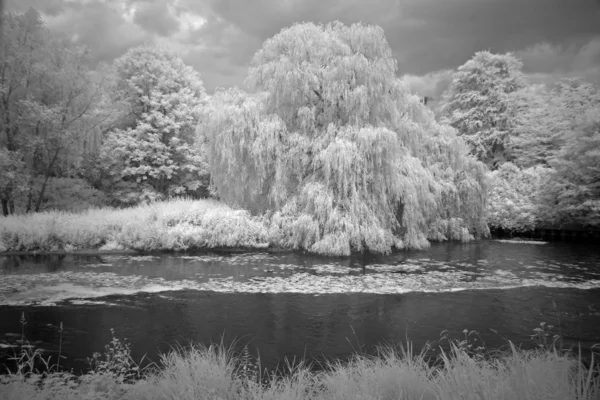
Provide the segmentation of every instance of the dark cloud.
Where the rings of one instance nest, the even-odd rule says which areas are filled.
[[[162,36],[167,36],[179,30],[179,22],[171,12],[168,7],[166,1],[162,0],[157,0],[155,1],[151,1],[137,2],[134,17],[134,21],[148,32],[155,33]]]
[[[477,51],[484,50],[500,53],[511,51],[523,59],[526,73],[539,81],[565,75],[579,74],[590,79],[600,76],[598,72],[600,27],[600,0],[284,0],[8,0],[8,10],[24,11],[31,5],[42,11],[50,27],[77,36],[81,42],[87,44],[98,58],[107,61],[122,54],[130,47],[145,41],[154,40],[164,43],[181,52],[184,60],[198,69],[204,77],[207,89],[241,83],[251,59],[263,41],[296,22],[309,21],[320,23],[338,20],[347,24],[360,21],[381,26],[398,62],[398,73],[415,90],[431,92],[435,98],[447,82],[448,72],[463,64]],[[203,24],[196,23],[202,16]]]
[[[80,42],[89,46],[95,56],[100,60],[111,60],[123,54],[129,48],[140,44],[149,39],[144,37],[142,33],[124,19],[123,15],[116,10],[105,3],[96,2],[90,4],[83,8],[76,21],[73,21]]]
[[[18,12],[22,12],[26,11],[30,6],[41,12],[48,15],[54,16],[59,14],[65,11],[65,8],[69,5],[66,5],[64,0],[30,0],[26,1],[20,0],[6,0],[5,5],[6,9],[12,11]]]
[[[585,39],[593,35],[600,35],[600,6],[589,0],[383,0],[374,1],[342,0],[325,1],[319,0],[261,0],[246,2],[231,0],[216,0],[211,3],[215,12],[248,34],[264,40],[295,21],[327,21],[338,19],[346,23],[359,21],[378,24],[384,28],[388,40],[398,60],[400,74],[422,74],[448,68],[455,68],[463,63],[478,50],[488,49],[495,52],[513,51],[544,41],[555,43]]]

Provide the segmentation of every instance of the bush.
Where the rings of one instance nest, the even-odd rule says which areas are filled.
[[[540,191],[547,183],[552,170],[541,166],[533,167],[521,170],[512,163],[505,163],[498,170],[491,172],[492,188],[489,199],[488,216],[488,224],[493,228],[514,232],[530,231],[542,224],[552,223],[551,216],[542,213],[542,203],[540,199]]]
[[[234,247],[263,248],[268,246],[269,237],[266,225],[258,219],[251,217],[247,211],[233,209],[221,203],[210,200],[173,199],[124,209],[90,209],[81,213],[50,211],[33,214],[2,217],[0,225],[0,247],[6,251],[52,251],[97,248],[109,250],[118,249],[129,249],[145,251],[154,250],[184,250],[198,248]]]
[[[77,178],[50,178],[47,183],[40,209],[40,211],[45,211],[54,210],[59,211],[80,212],[88,209],[102,207],[108,205],[108,199],[104,193],[94,188],[83,179]],[[34,206],[43,183],[43,178],[37,178],[34,183],[33,192],[33,200]],[[24,212],[27,201],[26,194],[22,193],[16,202],[22,208],[18,211]]]

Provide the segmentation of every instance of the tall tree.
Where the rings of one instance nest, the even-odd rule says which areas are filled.
[[[451,165],[440,157],[422,161],[418,156],[423,152],[419,135],[440,135],[440,141],[450,140],[454,130],[439,126],[415,96],[411,96],[396,77],[396,64],[381,28],[359,24],[348,26],[337,22],[322,26],[309,23],[293,25],[266,41],[254,56],[246,83],[254,94],[248,95],[238,89],[216,92],[197,129],[211,168],[212,183],[219,196],[228,203],[252,209],[256,212],[269,211],[274,227],[283,232],[283,244],[323,254],[345,255],[353,251],[388,252],[394,247],[423,247],[428,245],[427,237],[444,238],[440,230],[449,226],[440,223],[436,232],[428,232],[432,221],[440,222],[441,175],[436,175],[422,163]],[[448,158],[465,164],[466,147],[438,147],[439,152],[454,153]],[[457,215],[453,215],[460,238],[470,238],[469,225]],[[481,182],[475,179],[476,184],[466,191],[483,193]],[[473,212],[473,218],[481,222],[483,215]]]
[[[108,136],[103,146],[101,160],[112,177],[112,182],[125,189],[117,194],[125,202],[183,194],[199,194],[206,185],[208,179],[205,162],[193,146],[195,126],[206,96],[200,76],[195,70],[188,66],[174,53],[156,47],[144,45],[130,50],[115,62],[117,77],[114,100],[125,104],[127,116],[124,129],[114,129]]]
[[[522,63],[510,53],[504,54],[493,54],[485,50],[477,53],[454,73],[450,86],[442,96],[439,107],[439,112],[442,121],[456,128],[470,146],[472,153],[489,166],[494,167],[512,157],[506,152],[510,147],[510,138],[514,129],[512,119],[511,94],[524,87],[526,83],[521,71]]]
[[[26,163],[30,177],[26,210],[39,210],[49,177],[56,174],[56,166],[72,144],[83,137],[104,119],[95,107],[101,96],[101,83],[90,80],[91,66],[87,51],[84,47],[74,45],[69,39],[49,33],[44,27],[39,14],[30,8],[25,14],[7,14],[3,16],[5,33],[2,38],[2,70],[0,77],[3,143],[7,151],[16,153]],[[42,185],[34,190],[34,181],[37,176],[42,176]],[[14,196],[2,199],[3,203],[11,203],[15,200]]]
[[[547,211],[553,215],[557,223],[563,224],[574,223],[585,226],[600,227],[600,107],[589,111],[579,118],[575,129],[564,133],[564,144],[553,159],[549,163],[555,171],[549,184],[543,188],[542,194]]]
[[[21,161],[19,153],[7,150],[7,149],[0,147],[0,199],[4,200],[1,205],[3,215],[5,216],[12,212],[9,208],[9,200],[21,194],[26,193],[27,189],[28,175],[25,167],[25,163]]]
[[[19,105],[20,101],[28,96],[40,71],[40,54],[42,52],[45,35],[40,14],[31,8],[24,14],[11,13],[2,15],[2,36],[0,36],[0,98],[0,125],[2,133],[0,144],[9,152],[18,154],[5,154],[5,158],[13,160],[23,158],[17,142],[19,135],[19,120],[21,109]],[[3,192],[0,199],[4,216],[14,210],[14,192],[7,190],[13,186],[7,186]]]
[[[555,158],[565,142],[566,134],[580,128],[581,124],[581,118],[589,111],[600,108],[600,91],[591,83],[576,79],[570,78],[561,80],[549,88],[544,85],[530,85],[514,93],[513,110],[515,128],[511,140],[511,147],[510,151],[514,158],[514,163],[525,168],[535,165],[547,165]]]

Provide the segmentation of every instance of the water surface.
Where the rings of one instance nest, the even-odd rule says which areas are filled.
[[[345,357],[357,351],[371,352],[377,344],[399,342],[408,336],[418,349],[428,340],[435,340],[445,328],[458,339],[463,329],[477,330],[487,346],[496,348],[506,344],[507,338],[530,348],[529,334],[542,321],[556,325],[568,345],[581,344],[585,350],[600,341],[600,251],[593,246],[568,243],[481,241],[469,244],[438,244],[423,252],[404,252],[388,256],[364,256],[342,259],[325,258],[292,253],[279,254],[255,253],[230,255],[216,254],[181,254],[82,256],[75,255],[0,257],[0,344],[7,348],[20,334],[19,317],[25,312],[27,338],[51,353],[58,348],[58,325],[63,322],[63,346],[67,367],[86,368],[85,359],[110,341],[110,328],[114,328],[117,336],[129,338],[135,357],[146,353],[153,359],[177,343],[226,341],[227,345],[236,339],[260,355],[264,365],[273,366],[285,358],[302,357],[318,360]]]

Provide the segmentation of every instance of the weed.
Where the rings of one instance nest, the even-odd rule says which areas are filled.
[[[135,362],[131,356],[131,352],[130,345],[126,339],[121,340],[116,337],[114,329],[111,328],[112,339],[110,343],[106,345],[103,353],[96,352],[88,359],[91,369],[91,374],[102,375],[107,375],[122,383],[129,383],[142,378],[144,368],[140,368],[140,364],[144,361],[145,355],[139,363]]]

